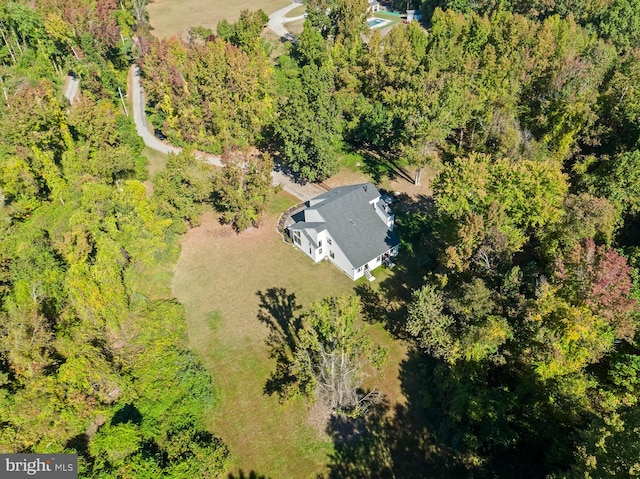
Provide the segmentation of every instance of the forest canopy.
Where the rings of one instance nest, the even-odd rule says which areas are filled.
[[[237,230],[257,225],[271,192],[269,172],[275,164],[301,181],[322,181],[339,170],[341,157],[354,155],[377,181],[392,166],[414,172],[416,185],[425,167],[435,172],[431,196],[397,214],[406,261],[385,291],[399,287],[399,304],[387,306],[380,295],[364,307],[399,340],[408,341],[413,401],[388,416],[371,411],[350,446],[380,453],[364,469],[337,444],[333,473],[365,478],[367,473],[411,478],[438,462],[438,450],[467,475],[482,477],[588,477],[640,475],[637,431],[640,384],[640,5],[636,0],[517,2],[427,0],[421,4],[423,23],[398,24],[384,34],[366,29],[367,3],[362,0],[309,0],[302,34],[277,46],[260,37],[267,18],[264,12],[243,12],[237,23],[221,22],[216,33],[194,28],[188,38],[155,39],[150,33],[142,1],[11,1],[0,6],[0,136],[0,422],[0,449],[12,452],[78,452],[85,477],[206,477],[222,474],[229,462],[227,447],[204,427],[202,415],[217,403],[209,374],[185,343],[184,312],[157,274],[176,260],[178,235],[196,223],[205,205],[213,204]],[[149,185],[142,143],[119,103],[129,65],[140,65],[150,121],[169,141],[184,148]],[[311,359],[326,350],[313,326],[332,330],[317,318],[337,304],[325,299],[300,319],[309,332],[299,346],[306,362],[289,361],[302,372],[293,382],[298,389],[318,389],[319,368]],[[82,95],[71,105],[61,95],[62,77],[69,71],[82,80]],[[193,148],[224,155],[226,167],[215,173],[191,153]],[[368,343],[357,332],[354,350],[353,363]],[[416,288],[401,279],[408,270],[422,281]],[[352,400],[333,409],[353,407],[357,380],[348,386]]]
[[[190,477],[216,475],[226,468],[228,453],[226,446],[205,429],[202,416],[216,401],[210,377],[199,360],[186,346],[184,310],[170,295],[167,284],[155,278],[177,256],[176,231],[182,227],[169,216],[162,213],[142,182],[147,176],[142,142],[119,103],[118,88],[126,90],[126,72],[133,57],[131,34],[135,24],[130,5],[107,2],[40,2],[34,8],[30,2],[5,2],[0,8],[0,27],[4,44],[0,50],[3,101],[0,105],[0,130],[4,139],[0,148],[0,418],[0,450],[5,453],[78,453],[81,477]],[[82,93],[71,106],[61,95],[61,73],[69,70],[82,80]]]

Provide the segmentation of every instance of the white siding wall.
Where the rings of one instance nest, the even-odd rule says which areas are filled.
[[[299,232],[300,244],[294,239],[294,244],[299,248],[316,263],[324,259],[328,259],[355,281],[364,275],[364,265],[357,267],[351,264],[344,253],[337,244],[330,236],[326,230],[321,232],[317,237],[313,238],[309,237],[309,232],[304,231],[293,231],[294,238]],[[373,259],[366,264],[371,272],[382,264],[381,256]],[[392,256],[397,255],[398,247],[393,250]],[[322,246],[316,247],[317,242],[322,241]],[[333,251],[333,257],[330,256]]]
[[[328,236],[326,230],[319,233],[315,239],[315,248],[313,251],[313,255],[312,257],[316,263],[324,259],[328,254],[326,237]]]
[[[294,244],[312,259],[315,261],[314,253],[314,249],[311,241],[306,231],[302,230],[293,230],[292,233]]]
[[[382,265],[382,254],[378,257],[374,258],[367,263],[368,268],[371,272],[376,268]],[[364,266],[362,266],[359,272],[357,267],[353,269],[353,273],[352,277],[354,280],[358,279],[364,275]],[[392,249],[391,257],[397,255],[398,247]]]
[[[340,248],[338,244],[327,234],[326,243],[326,257],[340,269],[353,279],[354,279],[354,267],[349,261],[346,256]],[[333,252],[333,259],[331,256],[331,252]],[[328,244],[330,239],[332,244]],[[322,243],[325,245],[325,242]]]
[[[327,242],[326,240],[327,234],[326,230],[316,234],[316,231],[312,230],[293,230],[292,233],[294,244],[299,248],[316,263],[324,259],[328,255]],[[299,233],[299,242],[295,239]]]

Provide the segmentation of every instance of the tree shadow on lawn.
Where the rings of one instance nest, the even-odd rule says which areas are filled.
[[[375,183],[380,183],[385,178],[392,180],[401,178],[412,184],[414,183],[414,178],[400,165],[388,155],[383,155],[367,150],[360,150],[358,153],[362,156],[364,164],[361,167],[361,171],[371,177]]]
[[[397,213],[397,225],[395,230],[401,242],[398,256],[394,258],[395,266],[391,275],[379,282],[373,287],[368,283],[359,284],[355,290],[361,301],[364,319],[370,323],[381,322],[394,337],[406,339],[404,329],[407,313],[407,305],[411,300],[412,292],[422,286],[427,275],[434,270],[440,246],[433,232],[432,220],[434,207],[432,198],[420,196],[416,199],[401,194],[394,209]]]
[[[371,405],[366,415],[356,418],[350,418],[344,415],[334,415],[330,419],[325,429],[334,442],[334,451],[329,458],[329,472],[325,475],[319,475],[317,479],[358,478],[380,478],[469,477],[469,472],[453,449],[435,439],[428,426],[431,420],[446,416],[440,409],[429,410],[428,389],[433,386],[435,367],[431,364],[425,365],[425,361],[437,362],[420,353],[413,353],[401,363],[400,374],[402,391],[407,401],[392,408],[384,401]],[[284,288],[274,287],[257,293],[260,299],[258,318],[269,327],[268,344],[271,356],[277,358],[278,366],[267,382],[263,391],[267,394],[277,393],[283,397],[294,382],[286,367],[298,341],[297,333],[300,323],[298,312],[301,308],[297,303],[295,294],[289,292]],[[360,289],[366,314],[373,314],[376,301],[372,292],[363,285]],[[228,475],[229,479],[261,478],[252,471],[247,477],[241,470],[237,475]],[[383,308],[379,314],[386,314]],[[436,429],[443,427],[436,424]]]
[[[288,293],[285,288],[273,287],[264,291],[258,291],[257,294],[260,299],[258,319],[268,327],[269,331],[266,341],[270,357],[276,359],[276,369],[268,379],[264,387],[264,393],[269,395],[278,394],[281,399],[295,382],[295,378],[289,373],[288,367],[292,353],[295,349],[298,342],[297,332],[301,326],[300,318],[295,315],[302,307],[297,304],[295,293]]]
[[[236,474],[232,473],[227,474],[228,479],[269,479],[269,477],[268,476],[259,474],[252,470],[247,473],[245,473],[241,468]]]
[[[326,430],[334,441],[334,453],[330,456],[329,473],[323,479],[359,478],[434,478],[469,477],[470,472],[464,465],[459,455],[451,448],[438,441],[430,431],[429,416],[425,396],[429,375],[423,363],[424,358],[414,354],[403,362],[400,375],[403,391],[408,401],[391,408],[386,401],[373,406],[367,415],[356,419],[333,417]]]
[[[326,431],[334,440],[334,452],[330,455],[329,473],[323,479],[359,478],[508,478],[519,477],[542,478],[555,473],[562,473],[571,459],[570,436],[553,418],[543,419],[544,412],[525,404],[508,388],[492,383],[496,380],[485,369],[485,365],[467,363],[453,366],[417,350],[412,350],[401,364],[399,376],[406,403],[390,407],[386,402],[374,406],[366,416],[354,419],[333,418]],[[558,448],[564,452],[556,457]],[[542,433],[534,432],[538,426]]]

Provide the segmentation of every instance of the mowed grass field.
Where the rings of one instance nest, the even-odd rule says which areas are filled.
[[[288,0],[238,0],[234,1],[224,0],[156,0],[148,4],[147,8],[153,33],[156,37],[163,38],[175,35],[186,34],[190,27],[201,26],[210,28],[215,32],[217,23],[223,19],[234,22],[239,18],[241,11],[246,10],[254,11],[262,8],[268,15],[292,2]]]
[[[204,214],[202,225],[191,230],[183,237],[181,256],[174,273],[173,293],[186,308],[190,346],[199,353],[212,376],[219,398],[208,417],[208,428],[221,437],[230,448],[234,465],[228,477],[248,477],[251,472],[273,478],[312,478],[325,470],[332,443],[324,433],[307,402],[301,400],[283,405],[275,398],[262,392],[266,381],[276,364],[269,356],[266,344],[268,329],[257,317],[261,301],[258,293],[279,287],[288,295],[294,295],[296,305],[305,308],[313,301],[326,297],[353,293],[356,284],[328,262],[314,264],[304,254],[282,240],[275,227],[279,212],[298,201],[281,191],[260,228],[246,231],[238,235],[229,227],[219,224],[213,213]],[[398,365],[405,353],[404,347],[394,342],[380,326],[367,327],[372,338],[390,348],[390,356],[384,379],[379,378],[380,386],[390,399],[401,395],[397,375]]]

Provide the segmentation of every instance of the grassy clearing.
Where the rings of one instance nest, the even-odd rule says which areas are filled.
[[[265,292],[270,288],[282,288],[288,294],[294,294],[296,304],[305,308],[313,301],[326,297],[352,293],[355,285],[347,276],[328,263],[312,264],[308,257],[284,242],[274,228],[279,212],[298,201],[281,191],[269,209],[261,227],[237,235],[227,226],[220,225],[211,213],[205,215],[201,226],[190,231],[183,239],[181,257],[176,267],[173,283],[174,294],[185,306],[191,347],[199,353],[213,377],[220,399],[207,419],[210,430],[221,436],[230,448],[234,460],[233,473],[253,471],[268,477],[298,478],[315,477],[324,470],[328,455],[332,449],[332,443],[312,425],[307,404],[303,401],[282,406],[275,398],[263,394],[263,387],[275,364],[268,354],[265,343],[268,330],[257,318],[260,302],[257,292]],[[368,326],[372,337],[389,347],[390,358],[384,378],[371,378],[370,382],[380,385],[389,398],[397,398],[401,395],[398,379],[398,366],[405,353],[403,345],[394,342],[380,325]]]
[[[163,38],[175,35],[185,34],[192,26],[202,26],[210,28],[215,32],[217,24],[220,20],[224,19],[234,23],[239,17],[241,11],[263,9],[268,15],[289,4],[290,0],[239,0],[232,2],[221,0],[156,0],[147,6],[153,33],[156,37]]]
[[[283,288],[290,294],[295,294],[297,304],[306,305],[325,296],[345,294],[351,292],[354,284],[344,275],[328,264],[313,265],[306,257],[283,242],[275,230],[276,215],[268,215],[262,227],[236,235],[229,227],[219,225],[211,215],[207,215],[201,226],[188,233],[184,240],[182,255],[176,268],[173,285],[175,295],[185,305],[191,346],[200,354],[211,373],[221,398],[208,419],[211,430],[222,436],[232,451],[235,468],[275,477],[312,477],[322,470],[331,446],[330,442],[319,434],[308,421],[307,405],[302,402],[281,407],[276,398],[263,395],[263,387],[274,366],[265,345],[267,329],[257,318],[260,299],[256,293],[275,287]],[[283,199],[281,192],[279,202],[295,204],[295,199]]]
[[[306,12],[306,7],[305,5],[301,5],[288,12],[285,17],[287,18],[291,18],[296,17],[302,15]]]
[[[304,24],[304,19],[300,19],[292,22],[287,22],[286,24],[286,28],[292,33],[296,35],[298,35],[302,33]]]
[[[269,216],[280,216],[281,213],[285,211],[290,207],[298,204],[300,200],[288,194],[283,191],[279,192],[281,193],[276,194],[270,202],[266,210],[266,215]],[[267,217],[265,222],[271,219]]]
[[[342,168],[346,168],[354,172],[360,171],[361,167],[364,162],[363,156],[355,152],[350,152],[344,153],[339,157],[339,163]]]
[[[383,11],[377,11],[379,12],[375,12],[372,16],[374,17],[391,20],[393,21],[400,22],[402,21],[402,14],[398,13],[394,13]]]
[[[391,21],[380,29],[386,32],[392,27],[399,23],[403,21],[402,17],[396,14],[392,14],[387,12],[380,11],[373,14],[372,17]]]
[[[159,152],[148,147],[145,147],[142,152],[143,156],[147,157],[147,165],[149,173],[150,178],[160,171],[161,171],[165,168],[167,161],[167,155],[163,153]]]

